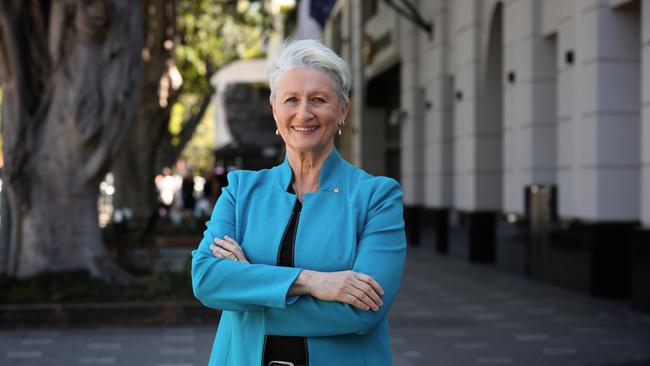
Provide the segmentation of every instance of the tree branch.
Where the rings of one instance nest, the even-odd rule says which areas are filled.
[[[183,123],[182,128],[178,136],[178,143],[172,146],[172,139],[166,125],[164,133],[166,136],[161,143],[158,154],[158,164],[157,168],[161,169],[166,166],[172,166],[192,137],[196,128],[201,121],[210,102],[214,90],[209,81],[216,71],[213,64],[209,60],[206,64],[207,73],[206,78],[208,81],[209,88],[195,112]]]
[[[210,102],[212,95],[213,91],[211,88],[210,92],[205,95],[198,108],[196,112],[187,120],[185,122],[181,131],[178,136],[179,140],[178,144],[174,146],[174,156],[178,157],[186,145],[191,139],[193,135],[196,128],[201,121]]]
[[[171,136],[167,136],[168,138],[164,139],[160,147],[159,152],[158,167],[160,168],[173,165],[187,144],[191,139],[198,125],[201,121],[210,102],[213,92],[212,87],[209,92],[204,96],[200,104],[194,113],[183,123],[183,127],[178,135],[178,142],[176,145],[172,145],[171,140],[172,142]]]

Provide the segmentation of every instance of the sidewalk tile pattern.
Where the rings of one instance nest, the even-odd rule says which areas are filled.
[[[650,365],[650,317],[630,310],[621,302],[600,300],[500,271],[492,266],[471,264],[463,260],[436,255],[423,248],[409,248],[406,270],[400,294],[389,314],[395,366],[436,365],[446,366],[467,365],[540,365],[631,366]],[[214,337],[215,325],[192,327],[130,327],[85,328],[26,331],[0,331],[0,366],[75,366],[79,365],[188,366],[206,365]]]
[[[631,311],[624,302],[598,299],[531,280],[502,271],[490,265],[473,264],[457,258],[435,255],[429,248],[409,248],[406,270],[400,293],[389,316],[395,365],[403,366],[420,365],[540,365],[632,366],[650,365],[650,316]]]

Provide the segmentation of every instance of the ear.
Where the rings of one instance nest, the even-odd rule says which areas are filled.
[[[341,108],[342,120],[346,120],[349,112],[349,101],[347,101],[343,103],[342,104]]]
[[[271,95],[269,98],[269,102],[271,106],[274,119],[277,123],[277,114],[276,116],[275,104],[274,99]]]

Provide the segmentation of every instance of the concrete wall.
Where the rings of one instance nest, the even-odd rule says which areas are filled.
[[[644,226],[650,229],[650,5],[647,1],[643,1],[641,10],[642,16],[642,40],[641,38],[642,50],[641,57],[642,73],[641,82],[642,82],[641,105],[641,162],[642,166],[641,187],[641,219]]]
[[[556,184],[558,188],[558,211],[561,218],[598,222],[641,222],[650,227],[650,93],[649,6],[647,1],[603,0],[507,0],[503,1],[447,0],[413,1],[424,19],[434,25],[433,38],[379,1],[379,13],[364,25],[367,37],[376,38],[390,31],[394,42],[375,56],[372,63],[357,68],[355,88],[396,63],[400,63],[400,108],[404,113],[401,128],[401,180],[407,205],[475,212],[484,211],[524,214],[524,187],[533,184]],[[352,18],[352,46],[357,48],[362,41],[353,30],[361,28],[359,16]],[[501,8],[501,35],[495,35],[496,13]],[[373,143],[360,137],[359,144]]]
[[[420,51],[427,48],[426,39],[422,39],[422,34],[411,22],[402,22],[398,32],[400,61],[401,65],[400,72],[400,106],[404,114],[401,131],[400,172],[401,183],[404,190],[404,201],[406,205],[420,205],[423,201],[423,191],[424,175],[423,154],[424,140],[423,136],[424,128],[424,111],[421,75],[426,80],[426,73],[421,66],[421,56]],[[418,6],[418,2],[413,2]]]
[[[640,167],[640,122],[639,118],[640,80],[639,56],[640,34],[639,14],[611,8],[606,0],[576,2],[575,15],[577,42],[576,46],[577,80],[576,106],[578,111],[574,141],[581,140],[577,158],[576,179],[579,187],[575,187],[578,200],[573,211],[582,219],[597,221],[635,221],[639,219]]]
[[[557,38],[555,34],[548,36],[543,35],[541,14],[544,3],[537,1],[518,0],[506,2],[504,11],[505,27],[503,42],[504,60],[504,156],[504,193],[503,208],[505,212],[524,213],[524,187],[533,184],[552,184],[556,182],[557,168],[556,164],[557,138],[556,76],[557,72],[556,61]]]
[[[424,206],[432,208],[447,208],[452,206],[454,198],[453,175],[453,137],[454,101],[455,87],[454,78],[448,74],[450,52],[449,47],[449,16],[448,1],[437,0],[437,1],[422,2],[422,14],[431,14],[434,26],[433,39],[427,41],[422,53],[420,63],[423,73],[420,78],[426,95],[426,107],[424,113],[424,137],[425,141],[424,152]]]

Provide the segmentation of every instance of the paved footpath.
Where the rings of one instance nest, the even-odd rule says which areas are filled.
[[[628,310],[623,303],[599,300],[506,273],[491,266],[477,265],[453,258],[437,256],[424,249],[410,248],[408,262],[401,292],[390,314],[393,353],[395,366],[430,365],[560,365],[629,366],[650,365],[650,317]],[[214,335],[215,325],[196,327],[82,328],[39,331],[0,331],[0,366],[34,365],[69,366],[83,365],[194,366],[206,364]]]
[[[613,365],[650,365],[650,317],[630,310],[624,304],[599,300],[571,291],[561,289],[502,271],[493,266],[472,264],[463,260],[435,255],[424,249],[410,249],[401,292],[389,316],[395,365],[403,366],[418,365]]]

